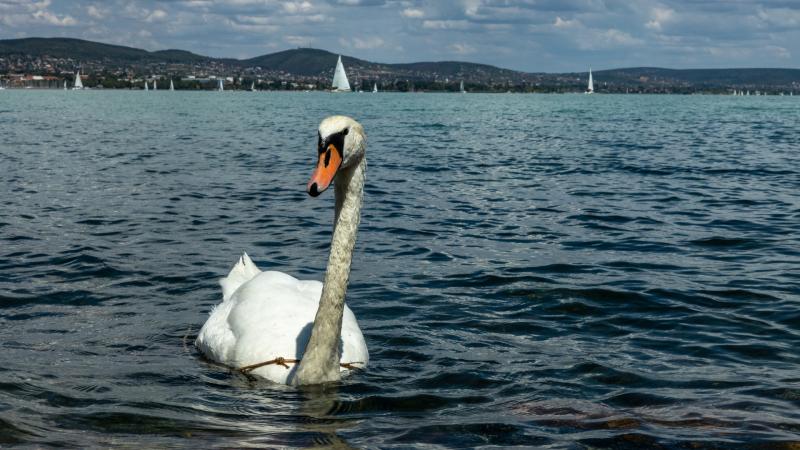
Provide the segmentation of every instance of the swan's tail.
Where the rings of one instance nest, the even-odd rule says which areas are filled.
[[[231,270],[227,277],[220,279],[220,283],[223,293],[223,301],[227,301],[240,286],[262,272],[261,271],[245,252]]]

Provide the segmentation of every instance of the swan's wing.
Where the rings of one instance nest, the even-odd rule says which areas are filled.
[[[262,272],[249,257],[245,251],[226,277],[219,280],[223,293],[223,301],[228,301],[236,290],[243,284],[250,280]]]

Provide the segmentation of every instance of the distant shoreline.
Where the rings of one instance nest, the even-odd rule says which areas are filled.
[[[175,90],[205,90],[204,84],[224,79],[227,84],[248,86],[254,82],[259,89],[276,90],[326,90],[330,86],[338,55],[321,49],[301,48],[281,51],[243,60],[208,57],[181,50],[148,51],[135,48],[69,38],[26,38],[0,40],[0,78],[5,86],[14,77],[38,77],[52,83],[67,81],[70,87],[77,71],[81,71],[86,87],[101,84],[106,88],[135,88],[147,80],[181,80]],[[551,93],[583,92],[587,85],[589,72],[555,73],[522,72],[483,64],[458,61],[421,62],[396,64],[377,63],[341,54],[351,86],[369,92],[376,83],[380,91],[437,91],[458,92],[462,81],[467,92],[518,92]],[[741,91],[758,91],[776,95],[792,92],[800,93],[800,69],[782,68],[681,69],[669,69],[653,67],[594,70],[595,91],[609,93],[694,94],[700,93],[723,94]]]
[[[734,97],[730,92],[689,92],[685,93],[663,92],[607,92],[597,91],[595,95],[650,95],[659,96],[666,95],[689,96],[696,95],[719,96],[725,96]],[[468,94],[485,94],[500,95],[507,94],[542,95],[584,95],[583,91],[475,91]],[[311,90],[292,89],[276,90],[263,90],[251,91],[247,89],[227,89],[220,94],[224,95],[226,92],[247,93],[296,93],[300,94],[309,93],[319,93],[328,94],[328,91],[315,89]],[[379,92],[379,94],[450,94],[463,95],[459,92],[449,91],[393,91],[387,90]],[[7,87],[4,91],[50,91],[55,92],[74,91],[72,89],[37,87]],[[139,88],[86,88],[78,91],[109,92],[153,92]],[[761,92],[742,96],[757,97],[794,97],[792,92]],[[172,91],[165,89],[159,89],[154,92],[171,92],[218,93],[216,89],[176,89]],[[360,94],[369,95],[374,93],[365,91],[360,93],[355,91],[350,94]],[[800,91],[797,96],[800,100]]]

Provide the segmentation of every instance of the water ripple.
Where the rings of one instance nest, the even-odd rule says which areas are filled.
[[[0,445],[46,447],[411,447],[786,448],[800,446],[800,295],[800,170],[797,105],[790,97],[745,99],[706,96],[424,95],[335,96],[306,93],[247,93],[33,92],[5,91],[0,132],[0,332]],[[369,136],[369,171],[364,210],[348,296],[370,347],[371,368],[326,388],[298,389],[251,380],[201,358],[191,344],[210,309],[221,299],[217,281],[244,250],[262,267],[321,280],[331,233],[333,195],[310,200],[303,190],[313,163],[316,125],[326,115],[344,112],[359,116]]]

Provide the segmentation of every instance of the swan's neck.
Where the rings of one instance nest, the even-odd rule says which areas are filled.
[[[296,384],[315,384],[340,380],[340,344],[343,313],[352,257],[357,231],[359,225],[366,166],[366,161],[363,156],[358,164],[342,170],[335,177],[335,195],[336,205],[333,238],[322,293],[312,329],[311,336],[296,373]]]

